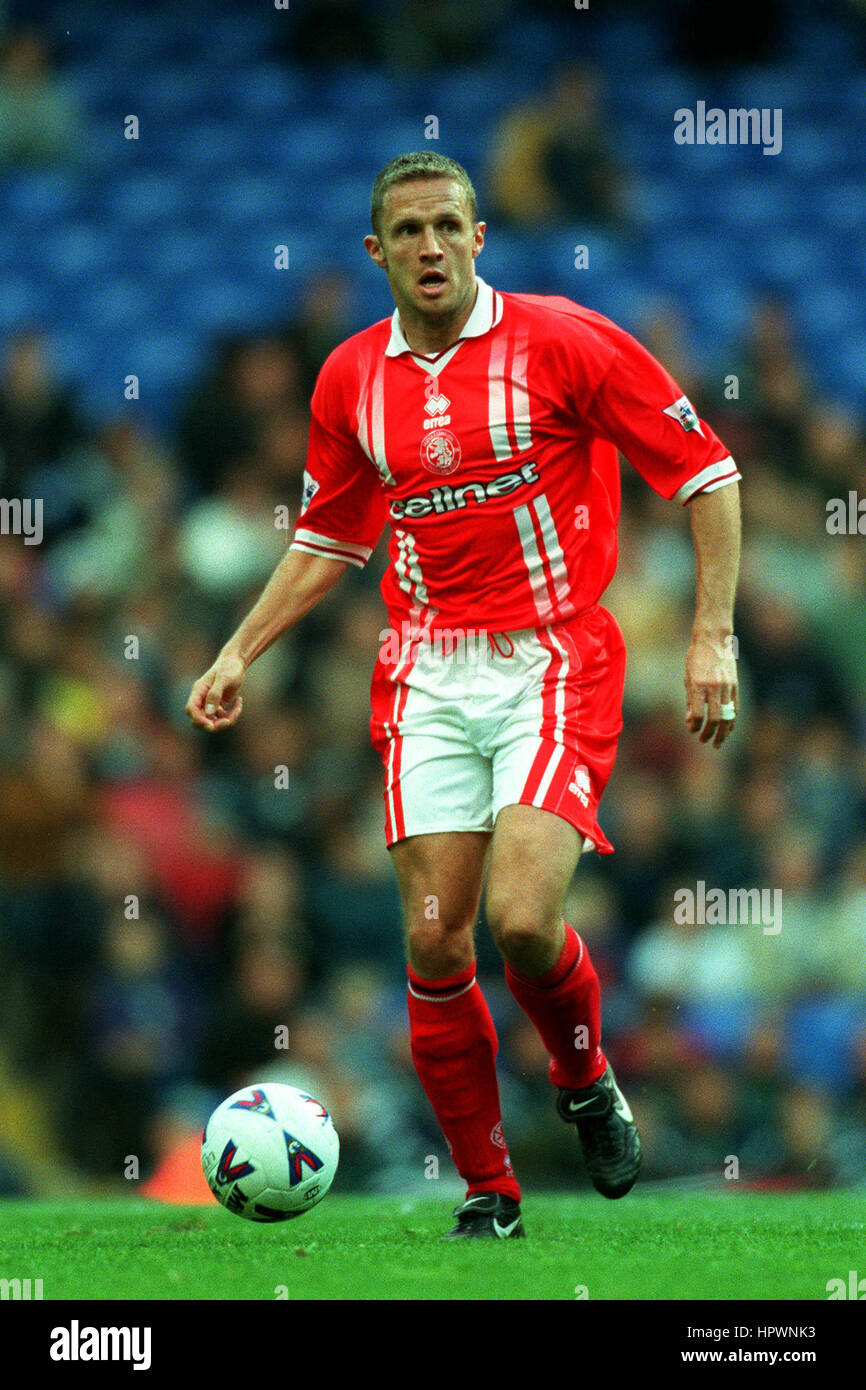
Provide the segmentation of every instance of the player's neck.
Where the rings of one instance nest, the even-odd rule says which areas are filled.
[[[410,309],[400,307],[399,312],[400,324],[405,340],[414,353],[423,356],[439,355],[456,343],[475,306],[478,290],[478,280],[473,280],[471,291],[466,305],[445,318],[433,322]]]

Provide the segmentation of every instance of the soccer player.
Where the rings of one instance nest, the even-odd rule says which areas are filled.
[[[323,366],[315,388],[302,506],[292,544],[253,609],[194,687],[186,710],[197,725],[214,732],[237,722],[246,668],[329,591],[349,564],[364,566],[388,522],[391,559],[381,587],[391,623],[373,672],[371,732],[384,764],[385,830],[402,897],[408,956],[408,1003],[413,1061],[468,1192],[450,1237],[514,1238],[523,1235],[519,1188],[503,1135],[496,1071],[497,1033],[475,975],[473,935],[486,867],[486,917],[505,962],[507,984],[545,1042],[560,1117],[575,1127],[593,1185],[609,1199],[626,1195],[639,1173],[640,1143],[633,1117],[601,1046],[599,983],[585,944],[563,919],[563,902],[583,850],[613,851],[596,817],[620,733],[625,654],[620,628],[599,600],[615,572],[620,450],[659,495],[688,506],[698,566],[696,614],[685,665],[687,729],[717,749],[735,727],[737,679],[730,638],[739,552],[739,471],[726,450],[662,366],[629,335],[606,318],[563,298],[498,292],[474,273],[485,235],[469,176],[459,164],[433,152],[396,157],[375,179],[366,249],[388,277],[395,313],[337,346]]]

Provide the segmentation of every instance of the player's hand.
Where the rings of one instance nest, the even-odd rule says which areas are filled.
[[[685,685],[687,696],[686,724],[690,733],[698,734],[702,743],[712,742],[713,747],[719,747],[731,733],[735,725],[738,696],[737,668],[730,637],[717,638],[693,632],[686,659]]]
[[[242,660],[235,656],[221,655],[203,676],[194,684],[185,710],[195,725],[212,732],[234,725],[242,713],[243,703],[239,690],[245,676],[246,668]]]

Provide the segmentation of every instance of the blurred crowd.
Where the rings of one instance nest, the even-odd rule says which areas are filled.
[[[94,422],[56,370],[49,334],[30,324],[3,343],[0,365],[0,495],[44,499],[42,544],[0,535],[0,1191],[48,1191],[73,1181],[122,1186],[125,1161],[135,1154],[146,1179],[233,1088],[265,1075],[306,1085],[327,1101],[342,1136],[342,1189],[430,1190],[430,1155],[453,1171],[409,1058],[399,903],[384,838],[380,762],[368,744],[368,686],[385,617],[377,589],[386,561],[384,545],[251,669],[238,728],[214,738],[192,729],[183,711],[190,688],[253,601],[289,541],[278,510],[298,515],[312,384],[320,364],[352,323],[352,284],[340,272],[311,274],[301,309],[277,329],[214,342],[206,370],[182,404],[176,429],[157,436],[137,408]],[[687,510],[657,498],[624,462],[619,571],[604,600],[620,621],[629,650],[624,736],[600,817],[617,853],[583,860],[571,888],[567,917],[587,941],[602,981],[606,1046],[644,1134],[645,1178],[810,1186],[863,1183],[866,1155],[866,557],[863,536],[828,533],[826,503],[863,485],[864,422],[816,392],[784,300],[757,297],[747,338],[715,344],[712,371],[691,361],[676,304],[648,301],[641,334],[731,449],[743,472],[744,560],[736,623],[742,690],[736,735],[715,752],[685,734],[683,670],[695,589]],[[482,918],[478,934],[479,971],[499,1030],[505,1128],[519,1173],[538,1187],[581,1184],[572,1133],[555,1119],[542,1044],[509,996]],[[586,72],[563,80],[545,111],[514,110],[510,137],[532,145],[535,171],[565,200],[595,198],[597,216],[628,229],[627,177],[591,132],[598,89]],[[701,881],[709,887],[782,890],[782,930],[772,935],[758,923],[679,924],[674,894]],[[539,201],[504,206],[518,190],[494,159],[486,196],[517,221]],[[26,44],[6,60],[6,85],[39,68]],[[310,22],[310,62],[325,41]],[[480,25],[498,6],[472,6]],[[418,25],[435,58],[437,35]]]

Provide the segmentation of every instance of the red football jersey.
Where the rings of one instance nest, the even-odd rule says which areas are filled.
[[[699,418],[671,376],[634,338],[603,316],[563,298],[495,292],[479,278],[476,304],[456,344],[430,358],[411,351],[396,313],[350,338],[333,351],[321,369],[312,400],[312,420],[301,516],[294,531],[293,548],[364,565],[388,520],[391,524],[390,563],[381,587],[392,626],[502,630],[535,628],[557,622],[597,602],[614,575],[620,494],[618,449],[658,494],[682,501],[740,478],[736,465],[711,428]]]

